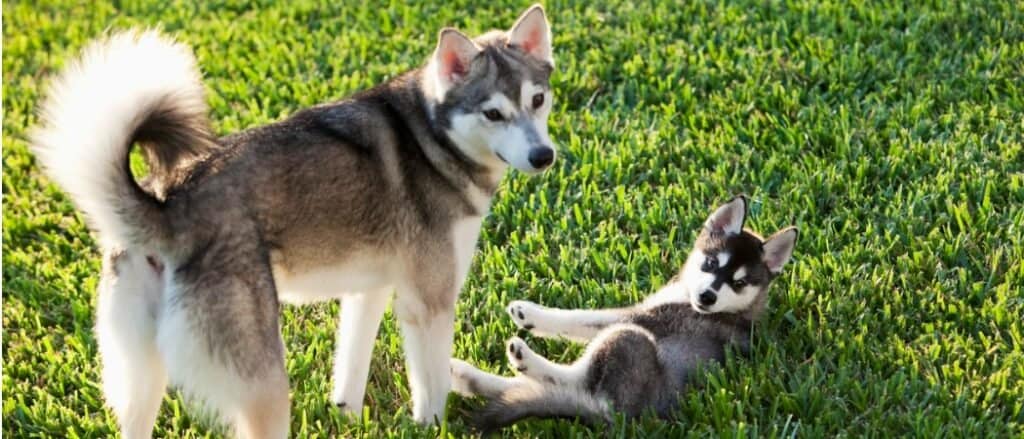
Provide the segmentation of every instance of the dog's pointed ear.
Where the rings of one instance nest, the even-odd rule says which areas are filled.
[[[704,225],[706,230],[713,235],[732,235],[739,234],[743,229],[746,216],[747,206],[747,200],[745,196],[740,195],[721,206],[710,215]]]
[[[440,31],[438,44],[435,50],[432,61],[441,90],[441,94],[464,78],[469,72],[472,61],[481,50],[472,40],[454,28],[445,28]]]
[[[777,232],[770,237],[764,242],[763,247],[764,252],[763,259],[766,264],[773,275],[779,274],[784,266],[790,259],[793,253],[798,235],[798,231],[797,227],[791,226]]]
[[[509,45],[518,48],[528,55],[545,62],[553,67],[554,63],[552,55],[552,40],[550,28],[543,7],[539,4],[535,4],[521,15],[509,32]]]

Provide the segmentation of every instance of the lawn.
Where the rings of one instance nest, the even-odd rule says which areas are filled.
[[[504,432],[513,436],[885,436],[1024,437],[1024,23],[1021,1],[668,1],[600,3],[578,0],[545,4],[555,33],[556,97],[550,130],[562,153],[554,169],[536,179],[513,173],[506,178],[483,230],[473,268],[459,303],[455,356],[506,374],[502,342],[516,332],[502,307],[515,298],[566,307],[616,306],[636,302],[675,274],[710,207],[741,191],[753,197],[750,225],[764,233],[792,223],[802,227],[794,261],[775,285],[767,314],[756,327],[754,354],[709,372],[704,388],[686,398],[675,423],[643,419],[598,432],[566,421],[533,421]],[[284,118],[302,107],[346,96],[417,66],[430,54],[439,28],[451,24],[471,33],[510,25],[526,3],[454,1],[444,6],[342,1],[94,2],[50,0],[3,2],[3,435],[13,437],[109,437],[117,423],[102,403],[92,325],[99,260],[95,241],[66,195],[42,175],[24,140],[48,81],[85,43],[109,29],[157,25],[194,47],[206,76],[215,129],[222,134]],[[412,424],[399,333],[389,313],[377,343],[363,420],[346,421],[328,402],[337,307],[327,304],[283,308],[283,329],[292,388],[292,430],[294,437],[463,435],[470,432],[464,419],[480,402],[452,396],[446,426],[425,428]],[[221,436],[173,392],[165,399],[155,434],[161,437]],[[582,349],[566,342],[527,339],[538,351],[560,361],[572,361]]]

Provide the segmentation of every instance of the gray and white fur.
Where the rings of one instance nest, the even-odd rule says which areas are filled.
[[[707,220],[681,272],[669,283],[637,306],[599,310],[568,310],[549,308],[525,301],[512,301],[507,310],[516,324],[534,335],[565,338],[588,343],[582,358],[569,365],[553,363],[531,350],[521,338],[513,337],[507,344],[508,362],[517,375],[509,378],[486,373],[461,360],[452,359],[453,389],[462,395],[480,395],[490,400],[474,420],[484,431],[500,428],[522,419],[532,417],[578,418],[591,424],[610,423],[617,411],[631,418],[649,412],[668,418],[678,407],[679,396],[689,388],[701,366],[724,360],[728,348],[746,354],[749,350],[752,325],[765,308],[769,286],[792,255],[798,233],[795,227],[784,228],[765,240],[743,226],[746,215],[746,198],[738,197],[715,210]]]
[[[217,139],[210,130],[200,73],[190,49],[154,31],[120,33],[93,44],[52,85],[33,139],[33,147],[46,173],[67,191],[97,232],[105,252],[96,322],[105,398],[116,415],[124,438],[149,437],[167,384],[176,385],[221,415],[243,437],[285,437],[289,426],[289,395],[279,323],[279,302],[341,301],[332,401],[348,413],[361,414],[373,345],[382,315],[392,298],[403,335],[415,420],[425,423],[442,419],[451,382],[447,364],[452,345],[455,302],[468,271],[482,221],[508,166],[533,175],[551,166],[556,154],[546,129],[553,98],[548,79],[554,67],[549,26],[543,10],[534,5],[507,31],[493,31],[473,40],[453,29],[442,29],[436,49],[424,66],[352,97],[306,109],[282,121]],[[145,152],[151,175],[137,183],[128,166],[129,151],[137,142]]]

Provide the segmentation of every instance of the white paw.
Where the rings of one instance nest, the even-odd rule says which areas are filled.
[[[444,413],[417,414],[413,413],[413,421],[422,426],[440,425],[444,417]]]
[[[552,384],[560,383],[564,382],[564,377],[549,361],[530,349],[526,343],[521,339],[517,337],[513,337],[508,342],[506,351],[511,368],[519,375],[524,376],[532,380],[541,381]]]
[[[473,376],[479,370],[472,365],[462,360],[452,358],[450,361],[450,366],[452,381],[452,391],[464,396],[472,396],[476,394],[476,383]]]
[[[533,329],[537,320],[538,316],[542,311],[543,307],[532,302],[526,301],[513,301],[508,306],[506,310],[511,317],[513,321],[518,327],[529,331]]]
[[[520,337],[512,337],[508,342],[507,356],[511,367],[518,373],[526,373],[529,369],[530,364],[535,354]]]
[[[340,410],[343,415],[358,418],[362,415],[362,401],[346,401],[343,395],[343,391],[340,389],[333,389],[330,401]]]

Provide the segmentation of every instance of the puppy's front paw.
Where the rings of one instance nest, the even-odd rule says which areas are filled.
[[[514,322],[518,327],[529,331],[533,329],[537,320],[538,316],[543,309],[541,306],[529,301],[513,301],[508,306],[506,310],[509,314]]]

